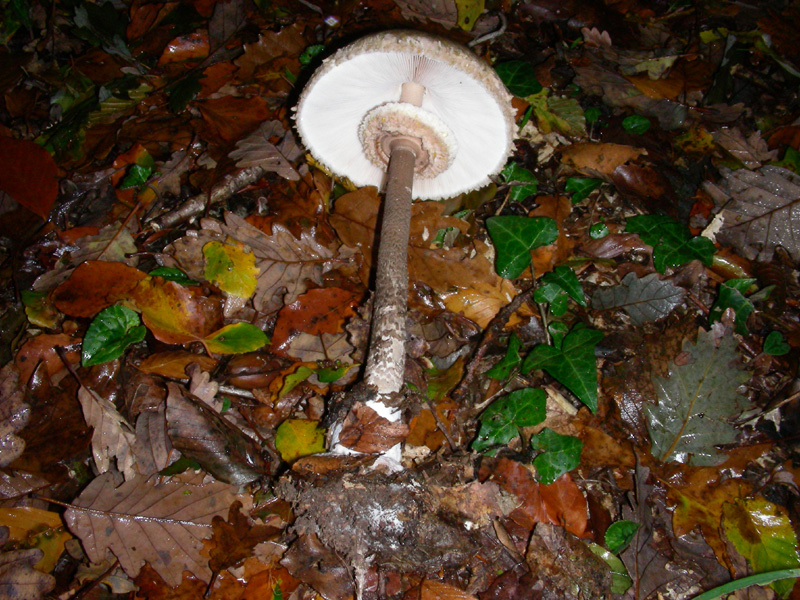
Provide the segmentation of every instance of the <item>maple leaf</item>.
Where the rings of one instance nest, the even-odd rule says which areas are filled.
[[[160,482],[152,478],[146,480],[136,477],[115,488],[113,474],[107,473],[94,479],[66,511],[64,517],[69,528],[81,540],[87,555],[92,562],[102,562],[110,551],[116,556],[125,572],[134,578],[147,561],[169,585],[174,587],[180,584],[185,569],[208,583],[212,573],[201,553],[203,541],[212,535],[212,521],[215,516],[224,516],[235,497],[236,487],[218,482],[194,484],[171,480]]]
[[[770,262],[778,245],[788,252],[795,261],[800,259],[800,175],[782,167],[766,166],[756,171],[720,169],[723,176],[722,188],[732,200],[724,206],[722,229],[718,235],[719,242],[732,244],[749,258],[754,258],[766,262]]]
[[[685,340],[683,349],[692,358],[689,364],[671,366],[668,379],[657,377],[653,378],[659,400],[657,405],[646,405],[645,412],[652,441],[652,454],[661,461],[676,461],[699,466],[719,465],[726,457],[713,447],[735,441],[737,431],[728,422],[729,418],[743,410],[747,399],[736,389],[749,378],[748,374],[732,366],[737,362],[736,341],[732,335],[719,336],[723,329],[720,323],[709,332],[700,329],[696,344]]]
[[[132,447],[135,442],[135,435],[132,428],[117,410],[111,402],[83,385],[78,392],[78,396],[87,425],[93,428],[92,441],[92,448],[95,465],[100,473],[104,473],[110,469],[112,456],[116,461],[117,468],[123,473],[126,480],[130,480],[135,474],[134,466],[135,462],[135,456]]]
[[[272,226],[273,235],[267,235],[241,218],[228,212],[225,217],[226,226],[225,230],[228,235],[248,245],[256,258],[256,266],[259,270],[258,282],[253,300],[256,309],[262,312],[274,312],[286,304],[292,303],[308,289],[308,280],[321,286],[323,272],[329,268],[329,262],[333,255],[332,251],[315,240],[309,232],[303,232],[298,240],[284,225],[276,224]]]

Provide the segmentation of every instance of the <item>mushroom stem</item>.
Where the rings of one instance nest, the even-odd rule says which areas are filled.
[[[375,386],[380,396],[399,392],[404,382],[406,322],[408,283],[407,254],[412,201],[412,190],[415,163],[419,147],[412,141],[405,138],[392,141],[380,237],[377,265],[376,284],[370,340],[370,350],[367,362],[365,378],[368,385]]]

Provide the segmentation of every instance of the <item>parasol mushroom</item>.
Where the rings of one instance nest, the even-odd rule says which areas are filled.
[[[365,373],[365,383],[377,390],[377,400],[368,405],[388,421],[399,421],[400,412],[390,398],[402,389],[404,375],[408,281],[407,252],[412,199],[444,199],[485,185],[504,165],[512,147],[515,128],[511,97],[495,72],[472,52],[446,39],[411,31],[400,30],[369,35],[336,52],[314,73],[300,97],[295,116],[299,134],[312,156],[336,175],[347,177],[356,185],[386,187],[380,235],[369,351]]]

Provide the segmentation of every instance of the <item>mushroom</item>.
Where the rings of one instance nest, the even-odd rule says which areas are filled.
[[[407,253],[412,199],[444,199],[482,186],[503,167],[511,151],[515,129],[511,97],[492,68],[468,50],[448,40],[414,31],[398,30],[369,35],[337,51],[313,74],[301,95],[295,115],[298,132],[311,154],[335,175],[347,177],[356,185],[386,187],[379,243],[375,293],[365,383],[377,391],[377,399],[367,404],[381,416],[396,423],[401,415],[391,397],[401,390],[404,378],[408,278]]]

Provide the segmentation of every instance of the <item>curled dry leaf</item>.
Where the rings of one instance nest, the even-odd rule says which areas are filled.
[[[236,144],[236,149],[230,153],[230,157],[237,161],[236,166],[241,169],[257,166],[266,172],[275,172],[283,178],[296,181],[301,178],[291,163],[299,157],[302,152],[296,142],[292,133],[285,130],[279,120],[264,121],[258,129],[244,139],[239,140]],[[279,138],[277,145],[269,140]]]
[[[128,576],[135,577],[145,563],[149,563],[170,586],[174,587],[180,584],[184,570],[188,570],[207,583],[212,576],[207,561],[201,554],[204,540],[212,535],[212,521],[215,516],[224,517],[235,498],[236,487],[218,482],[192,484],[169,480],[160,483],[155,479],[134,478],[115,488],[112,474],[106,473],[94,479],[65,513],[64,517],[70,530],[81,539],[86,554],[92,562],[102,562],[110,551],[115,555]]]
[[[132,427],[120,414],[112,403],[86,387],[82,386],[77,393],[87,425],[93,428],[92,441],[92,451],[95,464],[100,474],[108,471],[111,465],[111,458],[115,459],[118,470],[122,473],[126,480],[130,480],[135,474],[135,455],[132,447],[135,442],[135,434]]]
[[[359,402],[350,411],[343,422],[339,440],[340,444],[355,451],[365,453],[377,453],[384,452],[402,441],[408,436],[409,428],[404,422],[391,422],[377,413],[371,408]]]

